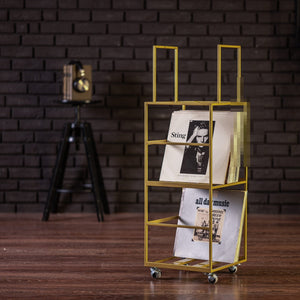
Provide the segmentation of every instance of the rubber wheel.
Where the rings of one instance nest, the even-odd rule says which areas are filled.
[[[153,268],[150,268],[150,270],[152,278],[156,279],[161,278],[161,270],[155,267],[151,267]]]
[[[214,284],[216,284],[218,282],[218,278],[216,274],[210,274],[209,273],[208,278],[209,283]]]
[[[232,266],[228,268],[230,273],[236,273],[237,271],[237,266]]]

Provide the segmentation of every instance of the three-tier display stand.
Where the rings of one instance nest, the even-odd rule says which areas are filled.
[[[212,260],[213,247],[212,212],[213,212],[212,201],[209,201],[209,223],[207,227],[177,225],[178,215],[149,220],[149,195],[152,187],[167,188],[192,188],[205,189],[209,190],[209,199],[213,199],[213,193],[218,190],[223,189],[228,187],[238,189],[247,193],[248,185],[248,175],[249,155],[248,151],[249,139],[248,129],[249,117],[249,107],[248,102],[242,101],[241,76],[241,47],[232,45],[217,45],[217,101],[178,101],[178,47],[168,46],[153,46],[153,100],[144,104],[144,197],[144,265],[150,268],[152,278],[161,278],[161,268],[201,272],[207,275],[209,283],[216,283],[218,279],[216,272],[227,269],[232,273],[237,272],[237,266],[247,261],[247,197],[245,197],[245,212],[242,231],[242,242],[241,252],[238,260],[233,263],[224,263]],[[149,147],[155,145],[180,145],[209,146],[209,183],[172,182],[155,180],[149,180]],[[213,153],[212,149],[213,115],[214,109],[221,109],[227,110],[238,109],[243,112],[243,128],[238,129],[235,133],[237,140],[242,142],[236,144],[243,149],[236,152],[243,155],[243,173],[238,181],[227,184],[213,184]],[[176,143],[165,140],[149,140],[149,107],[156,107],[158,106],[172,107],[171,109],[185,109],[189,107],[205,108],[209,110],[209,144],[191,143]],[[149,256],[150,250],[149,243],[150,235],[148,229],[153,226],[159,226],[164,227],[201,229],[208,230],[209,234],[209,260],[205,261],[196,259],[170,256],[159,259],[149,260]],[[157,70],[156,66],[157,58],[157,49],[167,49],[174,50],[174,101],[157,101],[156,82]],[[221,52],[222,48],[232,48],[237,50],[237,97],[236,101],[221,101]],[[240,156],[235,158],[239,160]],[[155,252],[159,252],[157,248]]]

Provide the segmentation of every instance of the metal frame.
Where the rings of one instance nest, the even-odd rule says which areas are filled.
[[[221,66],[222,58],[221,60],[222,52],[222,48],[226,48],[237,49],[237,98],[237,102],[241,102],[242,86],[241,66],[241,46],[231,45],[218,45],[217,48],[217,63],[218,61],[217,70],[217,102],[220,103],[221,101]]]
[[[174,50],[174,102],[177,102],[178,100],[178,47],[172,46],[160,46],[156,45],[154,46],[153,47],[153,102],[156,102],[157,98],[157,92],[156,85],[157,87],[156,81],[157,83],[156,77],[157,79],[157,67],[156,69],[157,63],[157,57],[156,52],[157,54],[157,49],[161,49]]]
[[[244,252],[236,262],[230,264],[226,263],[214,262],[212,259],[212,201],[210,201],[209,208],[209,226],[205,227],[178,225],[170,223],[171,221],[178,220],[179,216],[172,216],[160,219],[149,220],[149,187],[153,186],[158,187],[198,188],[209,190],[209,197],[213,200],[213,191],[221,188],[233,186],[243,186],[246,193],[248,189],[248,167],[249,159],[247,159],[246,147],[247,138],[243,139],[246,156],[244,160],[245,171],[244,179],[230,184],[217,185],[212,183],[213,173],[212,163],[213,159],[212,146],[213,111],[215,107],[226,106],[232,107],[237,106],[241,106],[248,117],[249,109],[248,102],[241,102],[241,46],[219,45],[218,46],[217,94],[218,92],[217,101],[178,101],[178,61],[178,47],[160,46],[153,46],[153,101],[145,102],[144,107],[144,151],[145,155],[144,166],[144,265],[150,267],[165,268],[209,273],[210,274],[242,263],[247,261],[247,192],[245,198],[245,209],[243,229],[244,247]],[[149,160],[148,162],[149,150],[150,145],[202,145],[209,146],[209,184],[198,183],[155,181],[150,181],[148,176]],[[188,106],[208,106],[210,118],[209,123],[209,144],[189,143],[175,143],[164,140],[149,140],[149,107],[154,106],[181,106],[183,110]],[[205,262],[195,259],[187,259],[177,258],[173,256],[154,261],[149,261],[149,226],[175,227],[199,229],[205,229],[209,230],[209,260]],[[157,101],[156,92],[156,49],[171,49],[175,50],[174,95],[175,93],[174,101]],[[237,67],[237,102],[221,101],[221,48],[236,48],[238,52]]]

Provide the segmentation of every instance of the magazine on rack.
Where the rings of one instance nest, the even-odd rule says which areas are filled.
[[[166,181],[191,182],[202,183],[209,183],[209,146],[170,145],[166,145],[159,181]],[[228,111],[224,112],[216,111],[213,114],[213,147],[212,151],[213,159],[213,184],[224,184],[228,175],[228,170],[229,160],[232,144],[232,138],[234,135],[234,129],[236,118],[236,113]],[[197,110],[180,110],[172,113],[167,139],[169,142],[190,143],[209,143],[209,112]]]
[[[212,229],[212,243],[213,247],[212,256],[212,260],[221,262],[232,263],[238,261],[239,256],[246,202],[246,191],[214,191],[213,196]],[[179,214],[178,225],[184,225],[205,227],[209,227],[209,191],[201,189],[193,189],[187,188],[183,190]],[[174,245],[174,256],[179,257],[205,260],[209,260],[209,231],[202,229],[177,228]]]
[[[231,144],[230,161],[226,183],[232,183],[238,181],[240,176],[241,164],[241,160],[242,156],[244,153],[244,143],[245,135],[244,137],[245,125],[245,120],[246,114],[243,112],[236,112],[236,118],[234,130],[234,134],[231,139]]]

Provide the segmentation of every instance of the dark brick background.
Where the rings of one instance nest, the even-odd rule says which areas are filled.
[[[245,97],[251,102],[251,155],[249,213],[299,213],[300,179],[300,98],[300,51],[295,41],[296,18],[296,0],[74,0],[0,0],[0,178],[0,212],[42,212],[56,156],[56,151],[64,123],[74,118],[74,112],[72,107],[58,103],[62,95],[62,66],[74,58],[93,66],[94,92],[93,99],[101,103],[82,108],[82,117],[92,124],[109,200],[112,211],[143,211],[143,102],[151,99],[152,87],[152,44],[158,44],[179,46],[179,94],[181,99],[212,100],[216,95],[216,47],[218,43],[242,45],[242,71],[245,78]],[[172,93],[172,52],[162,51],[159,55],[159,71],[166,76],[159,78],[158,94],[164,99]],[[87,176],[86,161],[83,148],[77,154],[72,147],[65,179],[71,184]],[[61,197],[64,211],[89,211],[94,210],[91,194],[66,194]],[[168,210],[178,206],[179,191],[158,189],[150,195],[156,210]],[[168,112],[156,111],[150,125],[153,136],[164,136],[168,127]],[[152,171],[157,177],[161,160],[157,155],[164,151],[160,148],[150,148],[150,160],[154,167]],[[224,94],[230,94],[234,79],[230,74],[224,80]],[[229,51],[223,55],[229,66],[235,55]]]

